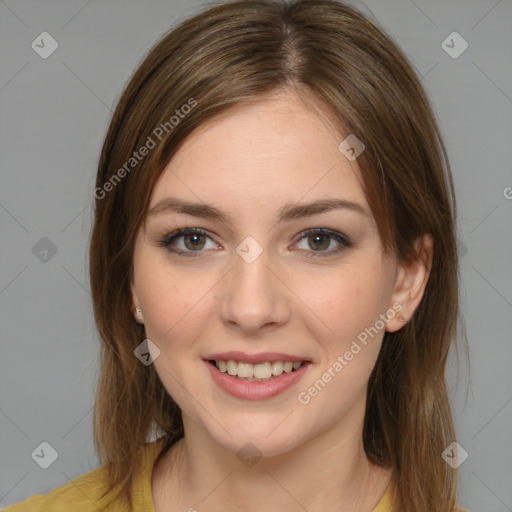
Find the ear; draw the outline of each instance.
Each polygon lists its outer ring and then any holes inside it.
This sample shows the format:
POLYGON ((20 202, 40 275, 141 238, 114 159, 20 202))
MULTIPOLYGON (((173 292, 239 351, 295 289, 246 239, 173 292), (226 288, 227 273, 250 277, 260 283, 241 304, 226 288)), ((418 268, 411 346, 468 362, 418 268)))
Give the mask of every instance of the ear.
POLYGON ((144 320, 135 288, 135 287, 132 280, 131 284, 132 306, 132 313, 136 321, 141 324, 144 324, 144 320))
POLYGON ((398 311, 394 318, 390 319, 386 326, 386 332, 394 332, 400 330, 413 315, 420 303, 427 285, 433 259, 434 243, 433 236, 427 233, 416 240, 414 245, 417 258, 411 260, 399 262, 394 289, 389 306, 391 310, 398 311))

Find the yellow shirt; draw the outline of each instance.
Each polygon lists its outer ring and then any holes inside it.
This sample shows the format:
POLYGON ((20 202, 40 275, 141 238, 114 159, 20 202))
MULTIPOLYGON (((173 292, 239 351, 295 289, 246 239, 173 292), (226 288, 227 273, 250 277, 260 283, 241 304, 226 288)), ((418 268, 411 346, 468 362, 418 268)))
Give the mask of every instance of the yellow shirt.
MULTIPOLYGON (((100 467, 64 485, 53 490, 47 495, 35 495, 22 502, 3 510, 5 512, 127 512, 118 498, 118 493, 114 492, 100 499, 103 492, 107 487, 104 468, 100 467)), ((155 512, 151 488, 151 479, 154 464, 163 447, 163 443, 158 440, 147 445, 142 461, 143 469, 139 478, 134 481, 132 512, 155 512)), ((383 497, 373 512, 392 512, 390 488, 383 497)))

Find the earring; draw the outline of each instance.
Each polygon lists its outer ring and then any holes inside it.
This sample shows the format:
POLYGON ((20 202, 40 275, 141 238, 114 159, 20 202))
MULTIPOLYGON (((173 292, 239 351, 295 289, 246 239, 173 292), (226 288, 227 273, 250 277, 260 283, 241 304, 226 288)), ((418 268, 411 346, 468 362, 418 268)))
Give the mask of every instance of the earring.
POLYGON ((399 317, 399 320, 402 322, 406 322, 406 320, 403 314, 402 313, 399 317))
POLYGON ((142 313, 140 308, 136 308, 135 311, 136 314, 142 321, 143 319, 142 313))

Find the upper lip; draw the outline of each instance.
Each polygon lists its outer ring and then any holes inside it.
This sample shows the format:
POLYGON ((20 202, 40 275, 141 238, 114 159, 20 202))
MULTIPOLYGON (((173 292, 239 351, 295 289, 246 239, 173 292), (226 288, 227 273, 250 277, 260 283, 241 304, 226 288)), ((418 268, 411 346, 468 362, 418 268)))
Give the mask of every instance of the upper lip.
POLYGON ((209 360, 225 361, 232 360, 239 362, 243 362, 255 364, 267 362, 272 362, 279 361, 286 362, 309 361, 309 359, 301 356, 275 352, 263 352, 255 354, 249 354, 239 351, 228 351, 230 352, 217 353, 206 356, 204 359, 209 360))

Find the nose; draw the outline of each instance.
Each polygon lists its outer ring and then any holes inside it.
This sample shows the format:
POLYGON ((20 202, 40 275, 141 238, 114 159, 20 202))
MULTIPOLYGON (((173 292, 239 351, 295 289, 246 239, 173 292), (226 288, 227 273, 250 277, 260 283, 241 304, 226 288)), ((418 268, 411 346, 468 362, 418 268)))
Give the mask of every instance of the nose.
POLYGON ((233 267, 223 281, 223 286, 217 294, 219 316, 224 325, 237 329, 247 334, 256 335, 263 329, 272 329, 285 324, 290 316, 290 294, 287 288, 283 283, 284 279, 280 276, 277 267, 272 269, 265 251, 254 262, 248 263, 235 254, 233 267))

